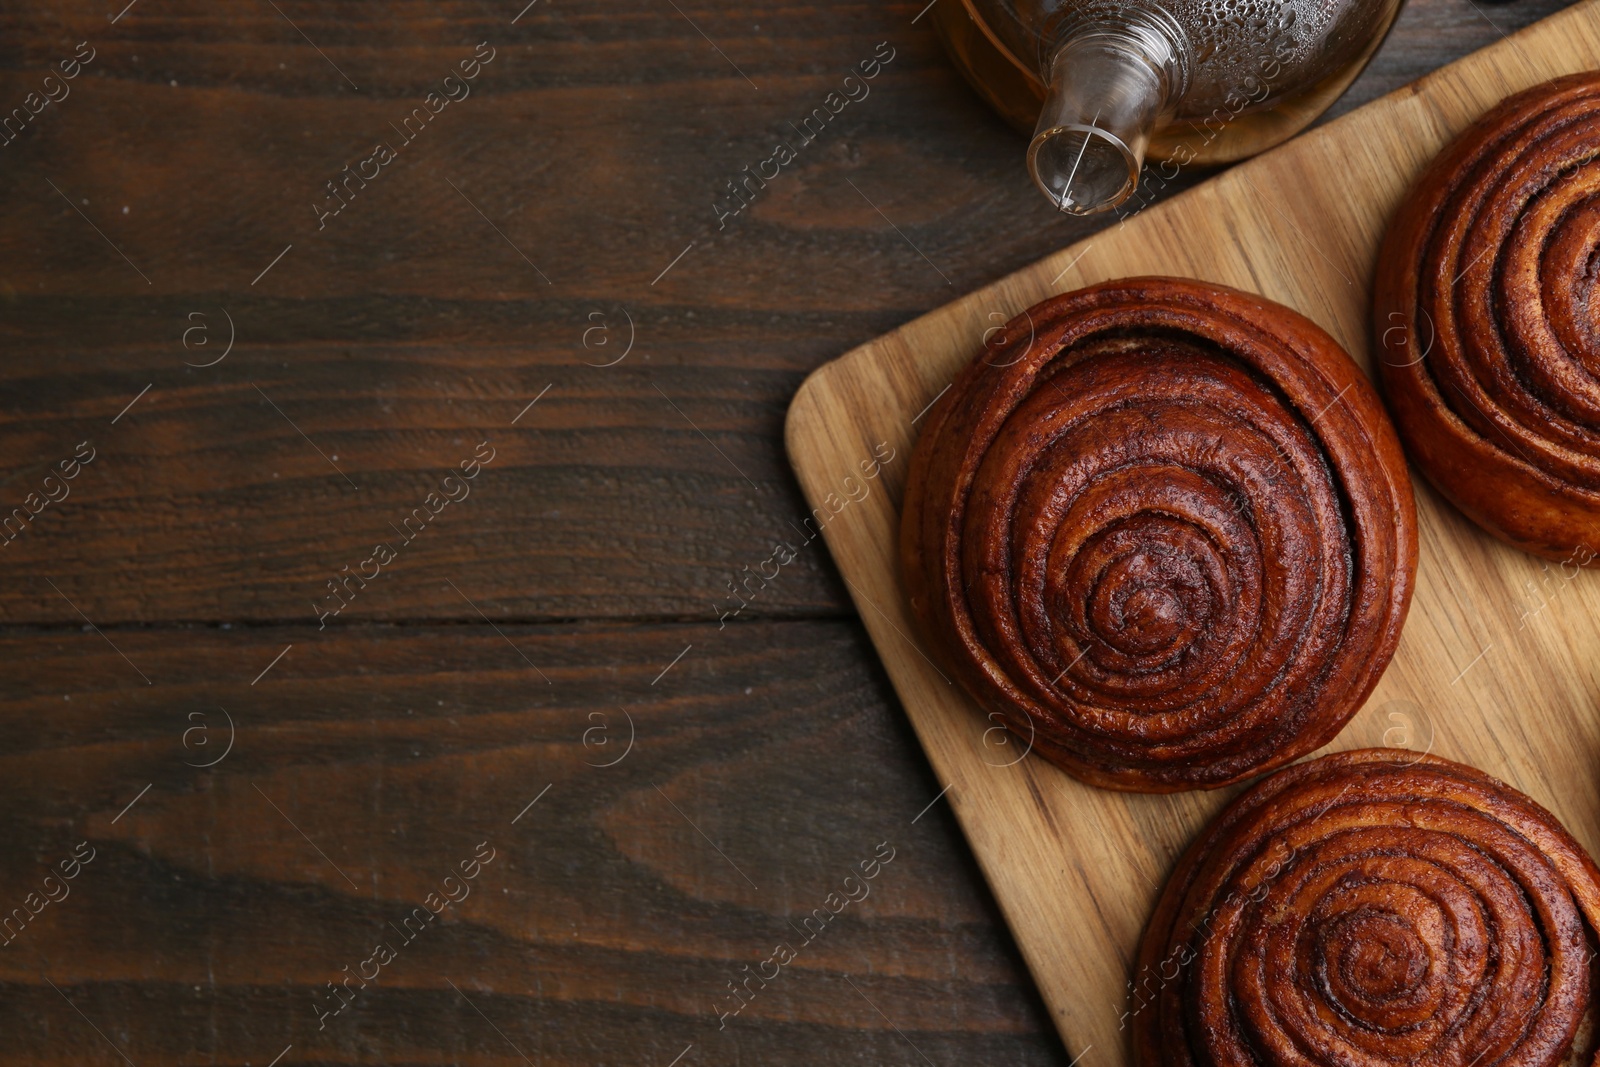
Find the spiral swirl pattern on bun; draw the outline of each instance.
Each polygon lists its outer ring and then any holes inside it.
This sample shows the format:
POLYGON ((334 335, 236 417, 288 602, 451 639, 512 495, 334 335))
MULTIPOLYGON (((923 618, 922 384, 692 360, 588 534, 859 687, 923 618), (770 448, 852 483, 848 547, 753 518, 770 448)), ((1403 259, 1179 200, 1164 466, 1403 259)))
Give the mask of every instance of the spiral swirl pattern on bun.
POLYGON ((1168 884, 1143 941, 1133 1014, 1135 1067, 1219 1067, 1225 1065, 1379 1067, 1396 1064, 1544 1067, 1592 1056, 1591 971, 1600 906, 1600 870, 1551 814, 1527 797, 1473 768, 1435 757, 1372 749, 1335 754, 1278 772, 1235 800, 1188 850, 1168 884))
POLYGON ((1007 324, 930 412, 912 460, 902 522, 901 562, 911 604, 939 663, 949 665, 983 708, 1072 774, 1097 785, 1145 792, 1219 786, 1289 761, 1327 742, 1358 708, 1392 655, 1413 587, 1416 546, 1414 503, 1398 443, 1366 379, 1327 333, 1291 310, 1241 292, 1187 280, 1147 278, 1109 282, 1045 301, 1007 324))
POLYGON ((1471 127, 1432 163, 1412 190, 1385 238, 1375 285, 1374 322, 1385 390, 1402 437, 1413 458, 1436 486, 1471 518, 1505 541, 1541 555, 1586 564, 1600 552, 1600 304, 1595 301, 1600 265, 1600 71, 1558 79, 1510 98, 1471 127))

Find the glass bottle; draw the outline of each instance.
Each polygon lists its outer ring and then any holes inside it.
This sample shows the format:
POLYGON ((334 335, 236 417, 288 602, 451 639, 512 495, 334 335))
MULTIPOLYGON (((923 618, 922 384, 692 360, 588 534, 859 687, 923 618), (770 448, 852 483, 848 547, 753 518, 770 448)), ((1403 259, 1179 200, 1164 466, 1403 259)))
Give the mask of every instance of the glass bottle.
POLYGON ((1083 215, 1119 205, 1134 192, 1146 157, 1182 165, 1226 163, 1252 155, 1293 136, 1323 112, 1363 69, 1395 18, 1401 0, 1068 0, 938 0, 931 8, 936 30, 959 71, 1002 116, 1032 137, 1026 161, 1037 185, 1062 211, 1083 215))

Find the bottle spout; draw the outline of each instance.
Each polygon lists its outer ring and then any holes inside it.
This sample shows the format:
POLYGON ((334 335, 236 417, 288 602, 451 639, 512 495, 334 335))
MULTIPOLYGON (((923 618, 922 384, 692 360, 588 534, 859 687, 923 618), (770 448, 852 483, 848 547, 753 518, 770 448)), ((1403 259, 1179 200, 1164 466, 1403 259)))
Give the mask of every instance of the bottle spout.
POLYGON ((1133 194, 1153 130, 1181 90, 1184 60, 1165 28, 1134 24, 1111 29, 1093 28, 1068 36, 1053 55, 1049 75, 1049 93, 1028 151, 1028 166, 1037 185, 1063 213, 1085 215, 1115 207, 1133 194))

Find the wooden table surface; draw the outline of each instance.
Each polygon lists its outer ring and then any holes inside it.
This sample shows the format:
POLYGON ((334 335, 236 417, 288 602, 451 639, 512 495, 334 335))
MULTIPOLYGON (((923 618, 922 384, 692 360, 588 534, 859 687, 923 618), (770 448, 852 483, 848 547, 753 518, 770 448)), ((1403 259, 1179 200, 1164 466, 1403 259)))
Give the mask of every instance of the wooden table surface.
MULTIPOLYGON (((801 500, 781 449, 783 411, 805 373, 847 349, 1105 225, 1056 217, 1025 178, 1021 140, 985 111, 945 62, 916 4, 755 7, 676 0, 336 3, 331 0, 68 0, 0 6, 0 109, 22 108, 0 139, 0 665, 0 1062, 7 1064, 840 1064, 1065 1064, 1067 1060, 820 543, 804 544, 801 500), (875 52, 882 72, 742 213, 718 221, 726 186, 875 52)), ((1561 0, 1415 0, 1336 115, 1559 8, 1561 0)))

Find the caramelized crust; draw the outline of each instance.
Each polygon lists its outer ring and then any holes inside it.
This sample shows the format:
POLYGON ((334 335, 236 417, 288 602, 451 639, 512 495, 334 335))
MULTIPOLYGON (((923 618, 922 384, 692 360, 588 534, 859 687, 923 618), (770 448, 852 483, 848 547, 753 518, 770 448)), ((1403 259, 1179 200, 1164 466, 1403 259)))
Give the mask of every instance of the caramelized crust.
POLYGON ((1600 242, 1600 71, 1558 79, 1512 97, 1477 122, 1434 161, 1411 191, 1385 238, 1375 282, 1374 327, 1386 396, 1410 456, 1445 496, 1490 533, 1530 552, 1584 566, 1600 552, 1600 309, 1593 303, 1600 242))
POLYGON ((1527 797, 1476 769, 1435 757, 1373 748, 1331 755, 1277 772, 1235 800, 1190 847, 1168 884, 1143 940, 1131 1014, 1136 1067, 1219 1067, 1223 1064, 1376 1067, 1403 1063, 1545 1067, 1593 1056, 1590 1011, 1591 966, 1600 911, 1600 870, 1551 814, 1527 797))
POLYGON ((1043 301, 995 335, 931 411, 913 456, 902 518, 901 555, 909 602, 938 661, 952 669, 976 700, 1051 760, 1085 781, 1111 788, 1153 792, 1220 786, 1290 761, 1329 741, 1357 709, 1393 654, 1411 593, 1417 556, 1414 502, 1399 445, 1367 380, 1327 333, 1291 310, 1238 291, 1186 280, 1143 277, 1107 283, 1043 301))

